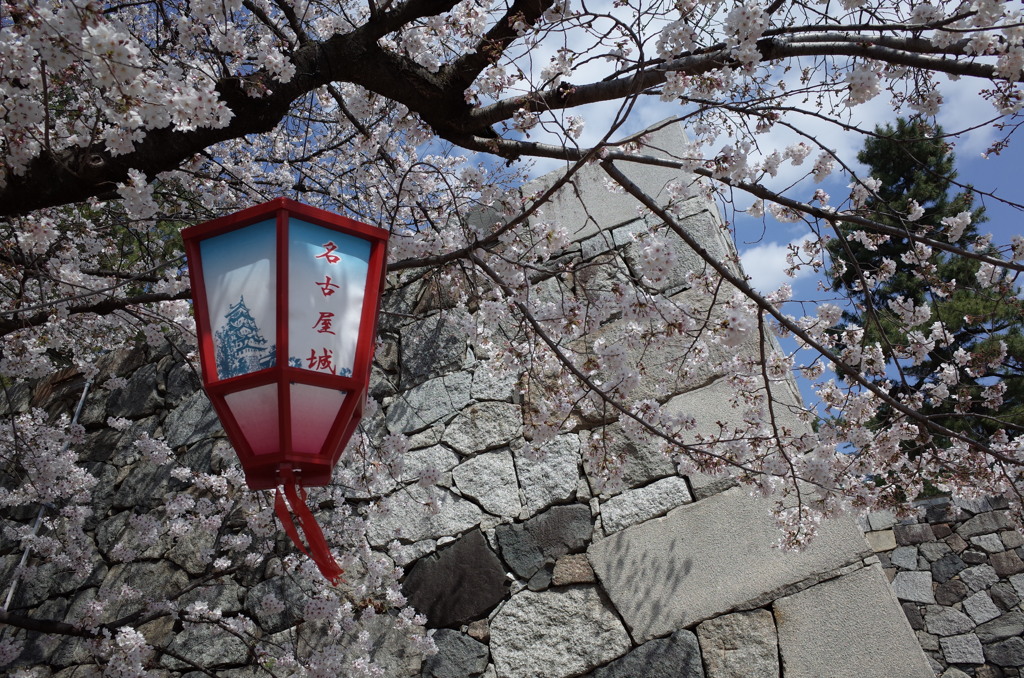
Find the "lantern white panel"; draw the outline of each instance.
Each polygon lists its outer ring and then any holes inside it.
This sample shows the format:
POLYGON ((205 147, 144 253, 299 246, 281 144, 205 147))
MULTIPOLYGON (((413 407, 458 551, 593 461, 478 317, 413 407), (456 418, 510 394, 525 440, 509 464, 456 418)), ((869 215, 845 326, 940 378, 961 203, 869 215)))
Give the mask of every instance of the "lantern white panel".
POLYGON ((319 453, 344 402, 346 392, 296 383, 290 384, 292 449, 296 452, 315 454, 319 453))
POLYGON ((289 364, 296 367, 343 376, 351 376, 362 311, 371 245, 369 241, 292 218, 290 222, 289 253, 289 364))
POLYGON ((224 379, 275 366, 276 360, 275 308, 276 298, 276 231, 274 219, 262 222, 201 241, 200 249, 210 324, 216 356, 217 378, 224 379))
POLYGON ((243 435, 256 455, 276 453, 280 451, 280 438, 277 383, 272 383, 225 395, 225 400, 242 431, 243 435))

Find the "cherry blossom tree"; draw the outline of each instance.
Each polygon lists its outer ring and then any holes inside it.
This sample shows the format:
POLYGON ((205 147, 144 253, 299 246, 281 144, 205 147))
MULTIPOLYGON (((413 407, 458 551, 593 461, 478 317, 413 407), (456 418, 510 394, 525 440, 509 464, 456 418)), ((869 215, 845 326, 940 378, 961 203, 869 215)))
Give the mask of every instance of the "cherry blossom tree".
MULTIPOLYGON (((495 365, 525 365, 536 392, 527 437, 536 447, 572 424, 574 413, 618 417, 634 436, 659 442, 684 470, 733 474, 758 491, 795 498, 778 511, 790 544, 805 542, 819 517, 843 510, 906 506, 927 485, 968 495, 1003 493, 1021 516, 1024 454, 1018 425, 1000 420, 1002 352, 958 353, 922 381, 951 386, 913 393, 899 388, 899 372, 950 340, 940 312, 955 283, 997 301, 1017 302, 1015 281, 1024 267, 1024 237, 960 239, 949 225, 928 223, 918 205, 880 202, 877 178, 857 175, 855 160, 832 148, 834 135, 874 135, 859 113, 876 102, 928 125, 941 116, 951 88, 975 86, 979 100, 970 122, 944 132, 950 143, 981 126, 994 130, 994 153, 1011 143, 1024 101, 1024 20, 1015 4, 998 0, 939 2, 856 0, 614 0, 366 0, 147 0, 120 2, 2 0, 0 8, 0 375, 6 392, 69 367, 93 377, 107 348, 139 339, 189 355, 194 333, 176 230, 284 193, 391 230, 391 270, 429 274, 480 322, 467 328, 481 344, 493 343, 495 365), (729 262, 711 255, 684 225, 689 199, 716 199, 732 223, 747 219, 806 225, 807 236, 791 255, 790 270, 823 269, 827 243, 838 234, 871 250, 896 237, 912 243, 904 261, 913 266, 928 304, 902 303, 893 308, 908 344, 882 347, 853 325, 833 332, 847 302, 823 284, 820 298, 794 300, 789 286, 762 294, 729 262), (529 293, 539 271, 561 285, 572 275, 560 258, 571 234, 543 217, 551 192, 518 192, 536 160, 561 163, 568 177, 594 165, 656 225, 639 240, 645 254, 631 273, 639 289, 543 303, 529 293), (637 342, 688 347, 678 369, 708 361, 708 346, 754 341, 758 355, 727 359, 743 424, 693 440, 691 418, 664 411, 662 396, 636 397, 646 371, 609 343, 579 348, 578 339, 614 316, 635 321, 637 342), (649 292, 673 265, 679 241, 704 260, 687 282, 717 296, 725 313, 714 316, 649 292), (684 154, 666 154, 642 137, 618 140, 652 109, 684 125, 692 140, 684 154), (817 395, 800 414, 803 431, 781 424, 773 388, 796 374, 817 395), (628 168, 641 164, 674 169, 667 205, 630 181, 628 168), (932 275, 936 256, 977 261, 975 279, 950 281, 932 275), (983 417, 987 425, 952 431, 930 412, 983 417), (984 385, 978 401, 952 387, 965 375, 984 385), (881 475, 902 491, 897 495, 869 481, 881 475), (518 327, 512 340, 491 335, 495 327, 518 327), (833 199, 817 184, 849 186, 833 199)), ((5 480, 0 507, 57 506, 47 540, 31 535, 31 522, 5 528, 44 557, 74 565, 90 477, 75 460, 76 425, 37 411, 9 416, 0 433, 5 480)), ((270 539, 267 508, 240 495, 241 479, 229 471, 198 475, 183 468, 179 480, 213 496, 199 507, 189 493, 165 507, 170 525, 241 518, 249 530, 210 555, 211 568, 245 567, 246 539, 270 539)), ((151 651, 135 628, 170 609, 152 605, 118 625, 101 625, 86 613, 77 625, 49 624, 49 632, 94 637, 113 675, 139 675, 151 651)), ((397 464, 408 441, 392 436, 352 445, 366 487, 397 464)), ((358 596, 402 607, 396 576, 357 551, 372 582, 358 596)), ((309 615, 345 626, 370 607, 326 592, 309 615)), ((614 486, 622 465, 596 440, 586 459, 614 486)), ((175 612, 196 623, 221 624, 245 638, 245 622, 198 608, 175 612)), ((162 441, 140 435, 137 452, 155 464, 175 463, 162 441)), ((329 538, 349 543, 353 520, 329 524, 329 538)), ((883 269, 855 275, 864 289, 885 282, 883 269)), ((283 676, 295 666, 279 656, 274 669, 283 676)), ((344 492, 330 498, 344 514, 344 492)), ((13 649, 0 643, 0 663, 13 649)))

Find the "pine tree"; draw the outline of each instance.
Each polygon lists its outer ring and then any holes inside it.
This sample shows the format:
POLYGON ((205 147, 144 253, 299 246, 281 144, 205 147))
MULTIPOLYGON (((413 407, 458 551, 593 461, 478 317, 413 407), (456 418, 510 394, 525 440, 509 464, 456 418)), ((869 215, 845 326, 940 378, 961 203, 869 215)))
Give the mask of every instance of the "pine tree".
MULTIPOLYGON (((833 289, 844 289, 854 305, 843 312, 844 329, 854 325, 864 329, 865 344, 878 343, 887 358, 899 353, 909 339, 890 303, 902 298, 927 307, 930 316, 918 326, 925 332, 939 321, 954 338, 948 346, 936 346, 919 362, 900 360, 900 374, 888 373, 877 382, 891 381, 891 392, 917 394, 940 386, 935 373, 941 364, 956 364, 956 355, 974 354, 974 358, 958 369, 957 382, 946 387, 960 396, 962 405, 956 412, 925 410, 950 430, 992 433, 1000 428, 1019 429, 1024 425, 1024 314, 1018 290, 1005 285, 986 289, 976 284, 978 261, 934 252, 928 261, 934 267, 929 270, 909 255, 913 247, 907 237, 868 244, 851 237, 857 229, 852 224, 840 224, 838 237, 829 244, 833 289), (998 378, 1007 388, 999 407, 986 406, 984 390, 998 378), (990 370, 987 359, 1002 354, 1004 345, 1006 358, 1001 366, 990 370), (941 289, 944 284, 952 290, 945 298, 926 293, 926 288, 941 289)), ((942 128, 900 118, 895 124, 876 128, 876 136, 868 140, 857 158, 880 183, 864 207, 874 218, 909 233, 931 226, 930 237, 945 241, 955 234, 942 221, 968 212, 972 218, 956 242, 974 244, 975 251, 986 251, 985 241, 978 241, 977 224, 986 221, 983 208, 974 208, 970 186, 957 191, 954 150, 943 140, 942 128), (915 202, 924 212, 911 220, 915 202)))

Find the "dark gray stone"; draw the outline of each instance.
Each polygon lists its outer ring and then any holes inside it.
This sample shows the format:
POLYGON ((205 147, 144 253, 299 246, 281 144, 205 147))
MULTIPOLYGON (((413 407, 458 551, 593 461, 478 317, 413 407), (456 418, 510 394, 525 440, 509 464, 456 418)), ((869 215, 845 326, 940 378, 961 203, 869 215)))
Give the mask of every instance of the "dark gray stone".
POLYGON ((216 431, 220 429, 219 421, 204 391, 198 391, 186 399, 176 408, 168 414, 164 426, 166 442, 172 450, 183 445, 190 445, 212 435, 216 431))
POLYGON ((928 542, 922 544, 918 547, 919 553, 927 559, 930 563, 934 563, 951 552, 949 545, 944 542, 928 542))
POLYGON ((903 602, 901 607, 911 626, 915 630, 921 630, 925 628, 925 623, 922 615, 916 604, 909 602, 903 602))
POLYGON ((935 540, 935 536, 930 525, 926 524, 919 524, 901 525, 897 524, 893 528, 897 542, 901 546, 933 541, 935 540))
POLYGON ((208 670, 224 666, 241 665, 245 663, 249 655, 249 649, 244 640, 237 635, 215 625, 209 624, 197 624, 186 626, 181 632, 174 634, 170 647, 176 656, 165 654, 160 659, 161 664, 173 670, 190 668, 196 665, 201 666, 208 670), (189 661, 185 662, 175 657, 187 657, 189 661))
POLYGON ((1024 612, 1013 610, 997 618, 977 626, 975 633, 983 643, 990 643, 1008 638, 1024 636, 1024 612))
POLYGON ((402 386, 408 388, 423 382, 432 377, 447 373, 453 369, 461 367, 466 358, 467 346, 466 334, 463 329, 465 318, 464 312, 455 312, 443 311, 413 323, 402 329, 402 353, 400 362, 402 386))
POLYGON ((410 571, 403 586, 403 590, 411 605, 428 618, 427 627, 437 628, 466 623, 482 616, 495 607, 507 593, 505 570, 479 530, 475 529, 447 547, 416 562, 410 571))
POLYGON ((988 559, 988 555, 981 551, 971 549, 964 552, 961 555, 962 560, 969 565, 977 565, 986 563, 988 559))
POLYGON ((535 573, 527 583, 527 587, 532 591, 541 591, 546 589, 551 585, 553 569, 553 564, 549 562, 535 573))
POLYGON ((981 513, 973 517, 959 526, 956 531, 962 538, 967 539, 973 536, 998 532, 1011 526, 1007 517, 1003 512, 995 511, 990 512, 981 513))
POLYGON ((705 678, 697 637, 691 631, 679 630, 667 638, 648 641, 622 657, 592 672, 589 678, 705 678))
POLYGON ((946 582, 961 571, 968 567, 961 558, 951 553, 949 553, 932 563, 931 568, 933 580, 941 584, 946 582))
POLYGON ((201 380, 196 368, 184 361, 176 364, 169 370, 167 377, 165 400, 168 405, 175 406, 185 398, 190 396, 201 388, 201 380))
POLYGON ((156 365, 149 364, 142 367, 131 376, 125 386, 114 390, 108 399, 107 406, 108 412, 114 415, 134 419, 153 414, 164 403, 158 391, 162 386, 163 376, 158 374, 156 365))
POLYGON ((159 466, 146 461, 141 461, 132 467, 125 478, 120 484, 113 499, 112 507, 116 509, 151 509, 163 505, 166 501, 173 467, 170 463, 159 466))
POLYGON ((990 562, 997 575, 1001 578, 1005 578, 1024 571, 1024 561, 1015 551, 1008 551, 1000 553, 994 553, 990 555, 990 562))
POLYGON ((1008 582, 999 582, 991 587, 989 591, 994 603, 1001 609, 1005 611, 1011 610, 1022 601, 1014 590, 1013 586, 1008 582))
POLYGON ((568 553, 583 551, 592 537, 593 528, 589 506, 574 504, 554 507, 520 524, 502 525, 495 529, 503 558, 520 578, 528 580, 548 562, 568 553))
POLYGON ((985 657, 987 661, 1002 667, 1019 667, 1024 666, 1024 641, 1019 637, 1015 637, 985 646, 984 651, 985 657))
POLYGON ((104 579, 97 597, 111 601, 104 610, 102 621, 110 622, 144 608, 144 602, 114 595, 126 586, 145 592, 144 600, 157 601, 174 598, 188 585, 188 578, 178 567, 166 561, 117 564, 111 567, 104 579))
POLYGON ((248 590, 244 603, 244 609, 248 615, 256 621, 263 630, 269 633, 276 633, 292 627, 302 621, 301 612, 305 596, 299 586, 292 578, 285 576, 277 576, 259 583, 248 590), (285 605, 280 611, 271 611, 265 607, 263 601, 271 594, 285 605))
POLYGON ((423 662, 421 673, 422 678, 474 678, 483 674, 487 667, 489 654, 488 647, 482 643, 458 631, 447 629, 438 629, 433 637, 438 653, 427 658, 423 662))

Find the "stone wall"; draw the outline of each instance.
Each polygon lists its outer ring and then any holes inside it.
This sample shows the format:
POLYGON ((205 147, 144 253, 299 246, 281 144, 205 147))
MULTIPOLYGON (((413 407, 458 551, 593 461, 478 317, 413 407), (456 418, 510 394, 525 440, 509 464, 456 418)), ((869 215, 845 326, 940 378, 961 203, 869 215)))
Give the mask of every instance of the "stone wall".
POLYGON ((1024 561, 1024 536, 1009 521, 1006 502, 992 499, 965 501, 943 497, 920 503, 924 520, 898 521, 886 511, 867 516, 868 540, 877 553, 908 619, 933 665, 945 671, 944 678, 960 678, 965 675, 987 678, 1016 678, 1024 674, 1024 561))
MULTIPOLYGON (((773 547, 780 537, 768 500, 753 497, 729 478, 679 473, 675 461, 654 446, 636 442, 614 417, 574 411, 571 425, 538 450, 524 438, 524 418, 532 415, 544 375, 495 370, 494 348, 471 340, 472 313, 452 303, 451 281, 407 272, 391 280, 371 393, 382 405, 363 425, 371 440, 400 433, 410 442, 403 466, 389 481, 358 490, 358 464, 338 468, 334 490, 346 503, 320 501, 319 519, 341 523, 370 515, 364 541, 332 545, 366 554, 376 577, 398 576, 411 603, 424 614, 438 652, 422 661, 415 651, 416 628, 380 635, 394 624, 366 621, 371 645, 356 640, 361 627, 335 636, 301 617, 310 594, 281 569, 281 555, 293 549, 279 534, 259 563, 219 575, 210 568, 208 532, 160 533, 138 544, 140 528, 182 484, 170 471, 140 458, 132 444, 141 432, 164 436, 181 465, 198 473, 230 472, 233 456, 195 376, 177 355, 143 348, 115 351, 103 361, 97 383, 118 374, 127 382, 111 392, 93 391, 82 415, 87 434, 79 460, 98 481, 92 491, 95 510, 79 550, 92 563, 74 578, 52 565, 33 567, 22 578, 11 611, 29 618, 79 622, 99 593, 130 587, 165 590, 185 607, 197 601, 244 625, 244 636, 297 647, 300 657, 336 646, 382 663, 388 676, 525 678, 785 676, 928 677, 963 658, 1009 667, 1020 649, 1011 630, 1020 624, 1020 576, 997 583, 999 567, 1007 568, 1014 538, 999 517, 970 518, 958 527, 896 526, 871 515, 870 547, 855 520, 830 520, 810 547, 796 554, 773 547), (587 450, 596 433, 611 456, 624 460, 620 483, 607 484, 587 450), (963 595, 937 573, 954 570, 951 554, 965 565, 950 577, 963 583, 963 595), (271 610, 259 602, 267 590, 276 592, 284 608, 271 610), (442 471, 431 488, 418 483, 426 467, 442 471), (130 420, 123 433, 101 425, 111 416, 130 420)), ((625 197, 608 192, 597 168, 586 167, 557 196, 544 217, 572 225, 573 244, 564 255, 576 271, 569 284, 537 275, 536 295, 586 297, 632 281, 623 273, 639 255, 634 235, 652 226, 625 197)), ((153 669, 158 676, 188 676, 199 667, 233 678, 261 675, 274 664, 221 624, 196 624, 164 616, 141 626, 149 642, 170 649, 153 669)), ((651 368, 641 389, 698 418, 698 430, 741 415, 729 407, 729 376, 698 364, 681 366, 682 346, 650 346, 643 360, 651 368)), ((97 675, 99 667, 87 641, 4 627, 0 635, 28 641, 14 664, 65 678, 97 675)), ((84 379, 70 373, 50 380, 37 393, 13 393, 3 407, 19 411, 44 403, 55 413, 72 409, 84 379)), ((713 204, 694 197, 686 224, 721 261, 736 261, 713 204)), ((685 271, 703 266, 693 252, 678 244, 679 269, 659 284, 659 294, 716 311, 711 299, 687 285, 685 271)), ((664 196, 672 171, 641 167, 630 177, 653 195, 664 196)), ((10 581, 22 551, 6 530, 0 545, 0 584, 10 581)), ((669 127, 652 140, 666 154, 682 148, 682 132, 669 127)), ((593 332, 614 342, 630 331, 627 319, 613 319, 593 332)), ((120 608, 97 611, 105 623, 139 611, 129 597, 120 608)), ((781 404, 798 402, 794 384, 781 380, 773 395, 781 404)), ((353 591, 371 574, 344 562, 353 591)), ((30 523, 35 511, 4 517, 6 526, 30 523)), ((220 496, 212 489, 189 490, 197 501, 220 496)), ((242 519, 222 525, 221 536, 243 527, 242 519)), ((539 191, 555 179, 546 177, 523 191, 539 191)), ((752 353, 758 346, 749 342, 735 350, 752 353)))

